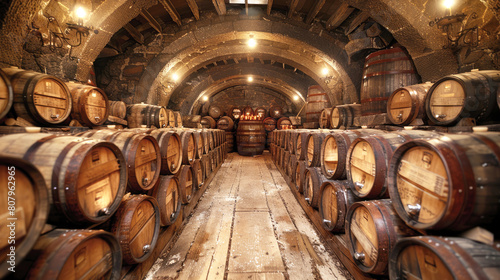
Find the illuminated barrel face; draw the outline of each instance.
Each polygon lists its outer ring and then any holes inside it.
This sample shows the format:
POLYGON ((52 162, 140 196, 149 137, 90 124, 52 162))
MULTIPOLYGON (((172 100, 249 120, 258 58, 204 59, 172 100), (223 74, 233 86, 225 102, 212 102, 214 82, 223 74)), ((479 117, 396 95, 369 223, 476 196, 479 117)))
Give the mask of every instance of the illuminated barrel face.
POLYGON ((324 149, 323 164, 327 176, 332 176, 335 172, 338 166, 338 148, 336 139, 333 137, 329 137, 325 140, 324 149))
POLYGON ((135 175, 140 186, 144 189, 148 189, 152 188, 151 184, 153 183, 154 178, 157 178, 160 171, 159 166, 157 166, 157 154, 158 152, 153 142, 150 139, 146 138, 140 141, 136 152, 135 163, 135 175))
MULTIPOLYGON (((98 125, 103 123, 107 116, 107 97, 104 96, 102 92, 97 90, 93 89, 89 91, 86 101, 85 108, 86 116, 88 116, 88 120, 94 125, 98 125)), ((73 105, 77 107, 77 104, 73 105)))
POLYGON ((378 240, 377 231, 374 220, 369 210, 366 207, 362 206, 356 208, 353 213, 350 223, 350 237, 354 251, 353 255, 364 267, 373 267, 377 261, 378 255, 378 240))
POLYGON ((340 113, 338 108, 333 108, 331 115, 330 123, 332 128, 339 128, 340 126, 340 113))
POLYGON ((408 120, 412 112, 412 104, 413 100, 408 90, 402 88, 402 89, 398 90, 392 94, 388 101, 388 113, 390 116, 391 120, 397 124, 403 123, 408 120))
POLYGON ((352 149, 350 156, 350 176, 356 190, 360 195, 361 198, 369 194, 374 185, 376 173, 376 164, 374 151, 371 145, 363 139, 352 145, 356 145, 352 149))
POLYGON ((33 101, 36 112, 42 119, 48 123, 59 123, 65 120, 71 112, 71 98, 68 91, 64 85, 57 80, 50 78, 44 78, 39 80, 34 89, 33 94, 33 101))
POLYGON ((465 98, 465 94, 463 86, 458 82, 454 80, 445 80, 437 85, 432 92, 429 101, 429 109, 431 114, 434 119, 440 122, 446 122, 455 120, 459 116, 462 111, 464 107, 465 98))
POLYGON ((453 275, 438 255, 429 248, 419 245, 412 245, 403 249, 400 253, 397 259, 397 263, 399 263, 397 274, 400 275, 411 275, 413 279, 454 279, 453 275))
POLYGON ((440 156, 435 152, 427 147, 417 146, 406 151, 400 160, 396 177, 397 190, 401 203, 410 219, 424 225, 432 225, 439 221, 443 215, 446 208, 449 194, 448 177, 444 164, 440 156))

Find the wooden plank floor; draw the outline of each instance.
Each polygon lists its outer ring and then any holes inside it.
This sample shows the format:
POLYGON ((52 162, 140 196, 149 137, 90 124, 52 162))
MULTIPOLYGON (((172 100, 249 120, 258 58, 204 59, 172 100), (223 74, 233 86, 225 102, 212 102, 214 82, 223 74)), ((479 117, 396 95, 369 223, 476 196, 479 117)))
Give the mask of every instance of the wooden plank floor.
POLYGON ((291 279, 353 279, 333 253, 329 252, 313 226, 271 160, 269 153, 265 152, 263 156, 251 157, 244 157, 232 152, 216 175, 203 196, 190 219, 177 238, 160 256, 147 275, 145 279, 291 279))

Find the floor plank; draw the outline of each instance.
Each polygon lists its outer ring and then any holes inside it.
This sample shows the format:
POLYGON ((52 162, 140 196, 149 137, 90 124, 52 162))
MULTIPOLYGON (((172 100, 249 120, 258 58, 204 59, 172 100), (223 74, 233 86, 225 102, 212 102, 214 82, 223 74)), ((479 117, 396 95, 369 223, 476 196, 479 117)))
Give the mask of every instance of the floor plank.
POLYGON ((228 273, 228 275, 227 280, 238 280, 242 279, 251 280, 284 280, 285 278, 283 274, 281 273, 228 273))

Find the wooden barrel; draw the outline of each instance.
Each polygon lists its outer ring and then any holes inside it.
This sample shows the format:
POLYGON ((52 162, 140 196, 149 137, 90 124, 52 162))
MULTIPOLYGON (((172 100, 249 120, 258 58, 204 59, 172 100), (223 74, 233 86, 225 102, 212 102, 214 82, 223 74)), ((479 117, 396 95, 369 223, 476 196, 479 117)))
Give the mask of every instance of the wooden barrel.
POLYGON ((0 68, 0 120, 4 118, 10 110, 12 106, 14 97, 14 95, 11 84, 8 78, 0 68))
POLYGON ((4 240, 0 241, 0 278, 6 276, 12 264, 20 263, 31 250, 45 225, 49 211, 49 195, 45 180, 39 170, 31 163, 21 158, 0 155, 0 186, 0 197, 4 198, 0 202, 0 235, 4 240), (9 218, 14 218, 15 228, 11 227, 9 218), (15 250, 11 250, 11 245, 8 241, 15 243, 15 250), (14 260, 10 259, 13 254, 14 260))
POLYGON ((202 136, 202 135, 201 131, 196 130, 192 130, 192 132, 195 142, 195 159, 200 159, 204 152, 204 139, 202 136))
POLYGON ((93 127, 102 125, 107 120, 109 115, 108 102, 107 96, 103 90, 93 86, 78 83, 70 82, 66 83, 71 93, 73 105, 71 114, 71 118, 75 119, 84 126, 93 127))
POLYGON ((317 130, 299 130, 297 134, 296 133, 295 148, 295 154, 298 160, 304 160, 306 159, 306 155, 308 152, 308 141, 309 135, 316 133, 317 133, 317 130))
POLYGON ((413 139, 431 139, 439 136, 440 134, 428 131, 413 131, 410 130, 397 133, 388 133, 384 134, 360 137, 353 141, 348 150, 346 167, 347 173, 347 179, 351 181, 354 186, 353 191, 356 196, 366 199, 384 198, 388 198, 387 183, 386 177, 387 175, 387 169, 395 149, 404 143, 413 139))
POLYGON ((409 125, 412 123, 421 125, 427 123, 427 118, 424 107, 426 96, 433 83, 428 82, 423 84, 411 85, 396 89, 390 96, 387 103, 387 116, 392 123, 398 125, 409 125))
POLYGON ((225 132, 226 134, 227 152, 230 153, 234 151, 235 133, 230 131, 227 131, 225 132))
POLYGON ((392 279, 404 279, 407 275, 411 275, 415 279, 498 279, 500 272, 500 252, 495 250, 492 246, 473 241, 468 239, 455 237, 420 236, 400 239, 391 253, 389 267, 389 277, 392 279))
POLYGON ((397 215, 393 208, 391 201, 387 200, 376 200, 356 202, 349 208, 345 222, 345 227, 347 238, 347 246, 354 259, 355 264, 364 272, 383 275, 387 273, 390 253, 398 240, 404 237, 417 235, 419 234, 407 226, 397 215))
MULTIPOLYGON (((122 260, 122 253, 120 245, 115 237, 111 234, 102 230, 77 230, 55 229, 39 238, 30 256, 34 262, 26 278, 27 279, 49 280, 54 279, 120 279, 122 260)), ((15 273, 23 273, 23 271, 18 271, 15 273)))
POLYGON ((320 196, 320 192, 321 186, 326 179, 321 173, 321 169, 316 167, 309 167, 305 169, 304 180, 304 187, 303 191, 304 197, 308 204, 315 208, 319 208, 320 196))
POLYGON ((216 124, 217 124, 215 120, 210 116, 205 116, 201 118, 200 123, 203 128, 213 129, 216 128, 216 124))
POLYGON ((216 139, 215 134, 213 130, 214 129, 209 129, 208 131, 207 129, 209 144, 209 148, 211 152, 216 146, 216 139))
POLYGON ((268 117, 263 120, 264 126, 266 131, 270 132, 276 129, 276 120, 274 118, 268 117))
POLYGON ((182 162, 182 153, 183 151, 181 143, 181 138, 177 132, 166 129, 154 129, 148 133, 157 140, 161 157, 161 169, 160 174, 165 175, 176 174, 180 169, 182 162))
POLYGON ((201 131, 201 135, 203 139, 204 147, 204 154, 208 154, 208 153, 210 150, 210 143, 212 142, 211 139, 211 134, 208 130, 204 129, 202 130, 201 131))
POLYGON ((174 111, 170 109, 164 109, 166 114, 165 120, 166 126, 163 127, 168 127, 172 128, 176 127, 175 121, 176 122, 174 111))
POLYGON ((220 107, 212 105, 210 105, 208 111, 208 115, 215 119, 219 119, 223 114, 223 112, 220 107))
POLYGON ((319 125, 319 121, 322 110, 326 108, 331 107, 329 99, 327 93, 323 90, 321 86, 317 85, 314 85, 309 87, 308 91, 306 109, 305 107, 306 117, 306 122, 315 123, 319 125))
POLYGON ((114 116, 123 119, 125 119, 127 115, 127 105, 122 101, 113 101, 109 100, 108 102, 109 114, 110 116, 114 116))
POLYGON ((353 184, 347 180, 342 181, 326 181, 321 185, 320 192, 319 212, 323 227, 328 231, 337 232, 344 232, 345 226, 345 219, 348 210, 353 203, 359 200, 353 193, 351 189, 353 184))
POLYGON ((201 158, 201 163, 202 167, 204 170, 203 175, 204 173, 205 179, 209 177, 209 176, 212 172, 211 171, 211 161, 208 155, 207 153, 207 155, 203 155, 202 160, 201 158))
POLYGON ((183 127, 190 128, 200 128, 202 127, 201 122, 201 118, 203 118, 199 115, 184 115, 186 116, 182 116, 182 121, 183 127))
POLYGON ((197 190, 198 189, 201 188, 204 182, 204 171, 203 167, 201 163, 201 159, 196 159, 193 164, 192 166, 193 184, 197 190))
POLYGON ((319 132, 318 133, 314 133, 306 135, 306 141, 307 151, 305 154, 305 161, 308 167, 320 167, 321 165, 321 149, 323 142, 325 138, 329 133, 325 133, 319 132))
POLYGON ((396 47, 389 49, 374 52, 366 57, 363 72, 363 78, 360 95, 362 116, 386 113, 387 109, 387 101, 390 95, 398 88, 419 83, 411 58, 401 48, 396 47))
POLYGON ((171 225, 176 221, 181 209, 180 195, 179 184, 177 177, 170 175, 168 176, 160 176, 157 185, 154 189, 152 195, 156 200, 158 204, 160 215, 160 226, 167 226, 171 225))
POLYGON ((323 129, 330 128, 331 126, 330 121, 331 117, 332 108, 326 108, 322 110, 319 119, 319 127, 323 129))
POLYGON ((282 117, 277 121, 276 125, 277 129, 290 129, 292 126, 292 124, 289 118, 287 117, 282 117))
POLYGON ((257 107, 254 111, 254 115, 256 116, 261 120, 262 120, 266 117, 267 113, 266 109, 262 107, 257 107))
POLYGON ((237 150, 240 155, 247 156, 259 155, 262 154, 265 147, 266 137, 266 133, 262 121, 254 120, 256 121, 246 121, 240 120, 237 130, 237 150))
POLYGON ((180 112, 178 111, 174 111, 173 114, 174 114, 175 126, 177 128, 181 128, 183 127, 182 116, 180 112))
POLYGON ((326 178, 338 180, 346 179, 346 158, 349 147, 354 140, 359 137, 370 135, 382 134, 386 132, 381 130, 365 129, 358 130, 348 130, 335 132, 326 136, 321 147, 321 155, 320 157, 322 172, 326 178))
POLYGON ((247 117, 254 116, 254 112, 251 106, 248 106, 244 107, 242 111, 242 115, 247 117))
POLYGON ((70 92, 65 83, 59 79, 53 76, 32 71, 28 71, 13 67, 2 69, 4 73, 10 80, 14 96, 12 108, 17 116, 41 125, 53 125, 60 124, 66 121, 70 115, 73 104, 70 92))
POLYGON ((233 106, 228 110, 227 115, 229 116, 233 119, 235 120, 239 119, 242 114, 242 110, 240 108, 233 106))
POLYGON ((434 140, 414 140, 402 145, 395 152, 387 173, 388 177, 389 190, 396 210, 403 220, 411 226, 420 229, 434 229, 463 230, 479 225, 492 231, 498 232, 497 224, 500 220, 500 194, 497 190, 500 183, 500 133, 475 133, 473 134, 456 135, 450 134, 434 140))
POLYGON ((348 105, 338 105, 332 108, 330 120, 331 128, 335 129, 339 129, 343 128, 345 129, 355 127, 354 122, 354 118, 361 115, 361 104, 350 104, 348 105))
POLYGON ((191 165, 183 165, 181 168, 180 173, 179 171, 176 175, 177 179, 178 177, 179 185, 181 201, 184 204, 188 204, 191 200, 193 195, 196 190, 195 186, 193 183, 193 174, 191 165))
POLYGON ((290 153, 289 151, 285 151, 283 156, 283 160, 282 167, 284 171, 285 175, 290 176, 289 168, 290 162, 290 153))
POLYGON ((166 128, 168 125, 168 116, 167 112, 165 108, 161 106, 146 104, 135 104, 131 105, 127 105, 127 120, 129 128, 139 128, 144 125, 147 127, 166 128))
POLYGON ((123 200, 116 214, 111 220, 112 224, 111 232, 115 235, 119 242, 122 249, 123 261, 127 264, 131 264, 142 263, 151 256, 158 240, 160 228, 160 211, 156 199, 150 196, 144 195, 127 195, 123 200))
POLYGON ((291 183, 295 183, 296 176, 297 160, 295 156, 291 155, 290 157, 290 161, 288 165, 287 166, 287 174, 289 175, 291 183))
POLYGON ((274 105, 269 108, 269 114, 271 118, 278 119, 282 117, 283 117, 283 108, 277 105, 274 105))
POLYGON ((303 193, 304 192, 305 178, 305 174, 307 167, 306 163, 302 160, 298 160, 297 163, 295 175, 295 186, 299 193, 303 193))
POLYGON ((49 200, 51 207, 49 222, 53 224, 64 225, 70 222, 78 226, 86 226, 106 221, 110 218, 117 209, 126 190, 127 172, 124 156, 117 146, 112 143, 72 136, 59 136, 43 133, 29 134, 6 135, 0 138, 0 153, 23 159, 31 162, 39 169, 43 176, 49 192, 49 200))
POLYGON ((234 122, 231 118, 227 116, 224 116, 220 118, 217 123, 217 128, 223 130, 228 131, 232 131, 234 128, 234 122))
POLYGON ((123 153, 128 169, 128 191, 136 193, 143 193, 153 188, 160 175, 161 167, 161 158, 160 149, 157 141, 152 135, 139 134, 129 131, 99 130, 92 130, 78 135, 103 140, 114 143, 123 153))
POLYGON ((182 153, 182 164, 187 165, 189 165, 193 163, 193 162, 196 158, 198 151, 198 144, 195 137, 193 133, 193 131, 185 129, 183 130, 178 130, 180 137, 182 153))
POLYGON ((500 114, 497 102, 497 93, 500 87, 500 71, 474 71, 472 72, 451 75, 444 77, 439 80, 430 88, 425 101, 425 110, 430 123, 438 125, 452 125, 464 118, 473 118, 479 123, 485 122, 491 119, 498 120, 500 114))

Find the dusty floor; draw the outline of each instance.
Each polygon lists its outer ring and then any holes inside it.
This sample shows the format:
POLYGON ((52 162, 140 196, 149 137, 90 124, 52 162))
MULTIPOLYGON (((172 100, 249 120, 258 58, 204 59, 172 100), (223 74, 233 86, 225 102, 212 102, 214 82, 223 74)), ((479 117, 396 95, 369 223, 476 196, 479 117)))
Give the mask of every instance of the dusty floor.
POLYGON ((277 169, 271 161, 269 153, 265 152, 263 156, 251 157, 244 157, 232 152, 214 178, 186 226, 182 230, 176 241, 167 253, 162 254, 147 275, 146 279, 295 279, 303 280, 312 279, 353 279, 337 258, 328 251, 277 169))

